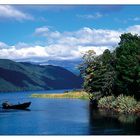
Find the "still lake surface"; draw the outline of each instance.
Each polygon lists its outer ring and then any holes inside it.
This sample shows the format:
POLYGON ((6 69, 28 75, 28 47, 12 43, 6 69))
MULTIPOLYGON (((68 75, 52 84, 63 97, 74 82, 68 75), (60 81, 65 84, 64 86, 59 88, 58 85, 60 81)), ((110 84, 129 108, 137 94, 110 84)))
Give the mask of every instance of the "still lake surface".
POLYGON ((112 134, 118 135, 125 134, 140 134, 140 118, 136 118, 135 116, 127 116, 111 117, 110 115, 106 115, 102 112, 94 111, 90 111, 89 106, 89 102, 85 100, 73 99, 54 99, 32 98, 31 95, 33 93, 61 93, 65 90, 52 90, 50 91, 36 91, 26 92, 4 93, 0 93, 0 103, 7 100, 13 103, 31 101, 32 103, 29 111, 21 110, 5 110, 0 107, 0 135, 101 135, 112 134), (120 122, 120 120, 125 120, 125 123, 120 122))

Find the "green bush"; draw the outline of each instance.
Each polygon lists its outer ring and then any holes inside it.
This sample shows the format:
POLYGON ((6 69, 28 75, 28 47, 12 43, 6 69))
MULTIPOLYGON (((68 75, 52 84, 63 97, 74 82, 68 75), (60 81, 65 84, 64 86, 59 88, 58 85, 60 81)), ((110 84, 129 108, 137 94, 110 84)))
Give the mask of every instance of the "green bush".
POLYGON ((98 102, 98 107, 101 108, 111 109, 120 113, 123 113, 128 114, 140 112, 140 102, 138 102, 133 98, 135 97, 120 95, 119 96, 115 98, 114 96, 109 96, 101 98, 98 102))
POLYGON ((98 107, 101 108, 113 108, 114 104, 112 103, 115 101, 115 97, 113 96, 109 96, 101 98, 100 99, 98 102, 98 107))
POLYGON ((135 112, 136 107, 137 105, 137 101, 133 98, 135 97, 121 95, 116 98, 116 103, 118 111, 118 112, 123 113, 130 113, 135 112))

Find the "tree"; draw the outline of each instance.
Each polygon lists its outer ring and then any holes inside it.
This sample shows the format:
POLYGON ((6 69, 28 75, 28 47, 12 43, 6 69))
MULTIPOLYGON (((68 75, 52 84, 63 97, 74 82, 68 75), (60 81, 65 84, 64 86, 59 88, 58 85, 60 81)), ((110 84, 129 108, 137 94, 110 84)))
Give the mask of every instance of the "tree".
POLYGON ((138 99, 140 99, 140 36, 136 35, 132 35, 131 33, 125 33, 120 36, 120 41, 117 48, 112 52, 111 53, 108 49, 104 51, 102 55, 98 56, 95 55, 94 51, 87 51, 83 57, 83 62, 81 66, 81 71, 84 78, 84 88, 87 92, 92 94, 93 95, 91 99, 91 101, 97 92, 100 94, 100 97, 113 94, 117 96, 120 94, 122 94, 134 96, 138 99))
POLYGON ((136 35, 132 35, 131 33, 125 33, 127 34, 122 34, 120 38, 121 40, 118 47, 117 47, 115 51, 116 55, 116 69, 115 67, 116 75, 116 93, 114 94, 120 94, 122 93, 128 95, 133 95, 137 98, 140 99, 140 36, 136 35))
MULTIPOLYGON (((83 62, 79 65, 78 69, 79 68, 81 74, 84 79, 84 83, 83 86, 86 92, 89 92, 87 93, 92 94, 92 80, 94 76, 94 73, 93 73, 96 60, 95 62, 96 55, 95 57, 95 52, 92 50, 90 50, 86 52, 83 56, 83 58, 82 56, 83 62)), ((93 96, 90 96, 90 100, 94 99, 93 98, 93 96)))
POLYGON ((94 52, 90 50, 91 51, 86 52, 83 57, 83 62, 80 66, 80 71, 81 71, 84 78, 84 84, 83 86, 84 88, 87 92, 92 94, 94 96, 89 96, 91 97, 90 101, 91 100, 96 96, 96 98, 99 98, 106 95, 110 95, 112 92, 114 84, 114 76, 113 61, 114 60, 113 57, 112 53, 108 50, 105 50, 103 54, 99 56, 96 56, 94 52))
POLYGON ((101 93, 103 96, 108 95, 114 94, 113 93, 115 89, 114 90, 115 82, 116 74, 114 69, 115 65, 115 57, 114 53, 112 53, 107 49, 106 49, 101 56, 100 60, 101 58, 102 68, 103 70, 104 68, 103 78, 102 80, 103 82, 101 90, 101 93))

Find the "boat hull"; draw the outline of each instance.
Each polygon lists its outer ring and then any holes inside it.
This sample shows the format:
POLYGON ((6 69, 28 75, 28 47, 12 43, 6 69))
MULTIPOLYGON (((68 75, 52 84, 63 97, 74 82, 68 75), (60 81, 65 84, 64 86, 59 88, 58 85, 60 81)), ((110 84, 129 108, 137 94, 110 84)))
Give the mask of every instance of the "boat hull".
POLYGON ((22 109, 22 110, 26 109, 30 106, 31 102, 26 102, 26 103, 14 105, 7 106, 3 106, 3 109, 22 109))

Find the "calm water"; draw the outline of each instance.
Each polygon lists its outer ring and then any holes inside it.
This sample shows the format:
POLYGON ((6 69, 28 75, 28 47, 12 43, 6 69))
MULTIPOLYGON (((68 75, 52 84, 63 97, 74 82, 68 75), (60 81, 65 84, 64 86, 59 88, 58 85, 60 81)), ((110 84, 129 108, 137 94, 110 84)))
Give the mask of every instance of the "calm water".
MULTIPOLYGON (((112 134, 140 134, 140 119, 133 116, 128 117, 124 116, 113 116, 107 115, 103 112, 94 111, 90 111, 88 101, 83 100, 71 99, 50 99, 32 98, 29 96, 33 93, 40 93, 45 92, 43 91, 36 92, 29 92, 7 93, 0 93, 0 102, 7 100, 13 103, 28 101, 31 101, 32 103, 30 107, 30 111, 16 110, 6 110, 0 109, 0 134, 3 135, 96 135, 101 134, 99 135, 112 134)), ((45 91, 49 93, 60 93, 64 90, 57 90, 55 91, 45 91)))

